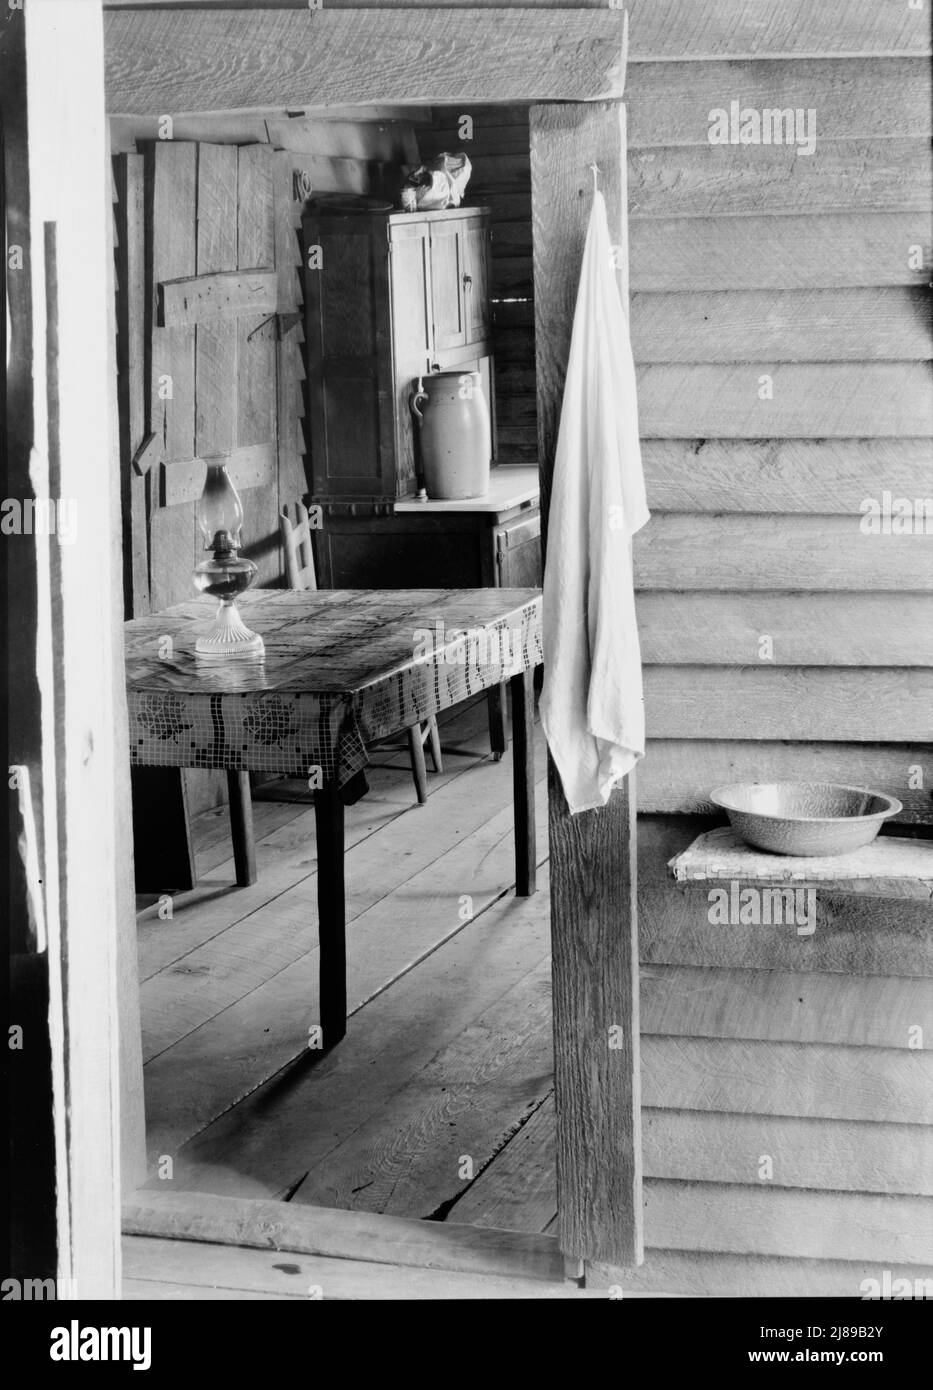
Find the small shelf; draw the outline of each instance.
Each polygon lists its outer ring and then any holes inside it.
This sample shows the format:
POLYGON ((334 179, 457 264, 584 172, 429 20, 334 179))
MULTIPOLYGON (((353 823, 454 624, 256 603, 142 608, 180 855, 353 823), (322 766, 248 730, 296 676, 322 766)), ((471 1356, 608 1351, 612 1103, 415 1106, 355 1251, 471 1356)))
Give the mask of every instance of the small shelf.
POLYGON ((737 881, 779 887, 811 887, 888 898, 933 902, 933 841, 881 835, 867 846, 850 854, 823 858, 783 856, 756 850, 744 842, 728 825, 702 834, 685 850, 670 860, 668 866, 678 883, 737 881))
POLYGON ((498 513, 526 504, 537 504, 540 496, 539 474, 537 466, 519 466, 502 464, 491 468, 489 491, 484 496, 460 501, 426 500, 420 501, 413 497, 397 500, 394 507, 395 514, 426 513, 474 513, 481 512, 498 513))

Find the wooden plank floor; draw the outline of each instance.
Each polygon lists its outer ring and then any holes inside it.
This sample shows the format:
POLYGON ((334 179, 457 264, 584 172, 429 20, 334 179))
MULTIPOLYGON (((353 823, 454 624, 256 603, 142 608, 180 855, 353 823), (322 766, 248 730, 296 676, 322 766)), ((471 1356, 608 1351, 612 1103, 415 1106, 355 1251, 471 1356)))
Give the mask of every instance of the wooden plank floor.
MULTIPOLYGON (((259 880, 251 889, 235 888, 226 809, 207 812, 193 823, 200 883, 170 903, 147 900, 139 914, 139 949, 151 1190, 193 1191, 458 1223, 463 1202, 471 1225, 543 1233, 557 1215, 552 1140, 544 1136, 535 1175, 507 1157, 516 1135, 553 1129, 547 893, 526 900, 514 898, 510 753, 499 764, 489 755, 485 703, 479 702, 450 717, 442 728, 445 771, 429 775, 429 804, 417 807, 406 752, 381 750, 369 778, 372 792, 347 813, 348 991, 351 1013, 348 1038, 328 1057, 308 1046, 308 1029, 317 1019, 316 859, 312 807, 279 797, 293 795, 297 784, 264 787, 254 804, 259 880), (492 1176, 499 1169, 507 1192, 492 1176)), ((546 857, 545 756, 539 726, 537 754, 539 864, 546 857)))
MULTIPOLYGON (((529 900, 514 897, 511 754, 498 764, 489 754, 485 705, 479 702, 443 724, 444 772, 428 776, 429 803, 417 807, 406 752, 379 752, 367 796, 347 814, 348 1036, 327 1056, 307 1045, 317 1014, 316 855, 312 806, 282 799, 295 788, 267 787, 255 803, 258 883, 236 888, 226 808, 204 814, 194 824, 200 879, 195 891, 140 907, 139 942, 150 1179, 126 1210, 126 1297, 249 1299, 326 1297, 548 1297, 581 1292, 565 1280, 557 1243, 544 746, 536 727, 539 893, 529 900)), ((696 831, 677 827, 662 844, 651 824, 643 826, 643 919, 650 933, 669 910, 674 952, 656 950, 642 967, 642 1067, 647 1259, 638 1270, 587 1270, 587 1293, 633 1296, 853 1295, 880 1267, 933 1278, 929 1258, 932 1131, 928 1124, 930 1060, 920 1051, 903 1063, 905 1024, 930 1018, 933 996, 927 979, 893 978, 890 965, 843 970, 715 968, 681 949, 685 910, 663 879, 672 844, 688 843, 696 831), (763 1191, 750 1164, 762 1152, 782 1155, 776 1181, 763 1191)))

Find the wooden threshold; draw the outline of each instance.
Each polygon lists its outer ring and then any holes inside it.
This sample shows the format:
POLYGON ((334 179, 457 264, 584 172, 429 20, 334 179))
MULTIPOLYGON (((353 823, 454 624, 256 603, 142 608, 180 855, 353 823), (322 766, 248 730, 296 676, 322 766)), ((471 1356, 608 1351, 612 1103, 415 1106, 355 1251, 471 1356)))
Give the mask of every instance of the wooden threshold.
POLYGON ((493 1229, 267 1200, 213 1195, 199 1192, 139 1192, 123 1205, 123 1234, 269 1250, 329 1258, 549 1282, 563 1282, 564 1268, 556 1236, 493 1229))
MULTIPOLYGON (((595 1298, 620 1297, 618 1289, 601 1276, 586 1288, 569 1276, 555 1236, 443 1223, 263 1200, 214 1196, 201 1193, 139 1193, 123 1205, 125 1299, 382 1299, 595 1298)), ((624 1297, 680 1297, 652 1287, 625 1293, 624 1297)))

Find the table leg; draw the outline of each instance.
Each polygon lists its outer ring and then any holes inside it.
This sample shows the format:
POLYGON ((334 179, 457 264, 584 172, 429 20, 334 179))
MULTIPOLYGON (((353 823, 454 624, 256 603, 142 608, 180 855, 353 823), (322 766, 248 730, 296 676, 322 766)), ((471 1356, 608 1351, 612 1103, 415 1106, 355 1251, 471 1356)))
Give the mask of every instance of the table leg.
POLYGON ((516 896, 532 896, 536 890, 536 845, 534 767, 534 706, 533 667, 510 679, 512 704, 512 737, 516 891, 516 896))
POLYGON ((427 776, 421 728, 420 723, 408 728, 407 732, 411 767, 416 789, 418 803, 422 805, 427 802, 427 776))
POLYGON ((490 747, 496 761, 500 760, 508 745, 508 712, 506 687, 508 683, 504 682, 487 690, 487 699, 490 741, 490 747))
POLYGON ((254 838, 252 802, 249 773, 227 769, 228 794, 231 829, 237 886, 250 886, 256 882, 255 844, 254 838))
POLYGON ((344 803, 336 781, 327 781, 314 795, 317 854, 317 887, 320 957, 320 1020, 325 1048, 329 1048, 345 1037, 347 1012, 346 983, 344 844, 344 803))

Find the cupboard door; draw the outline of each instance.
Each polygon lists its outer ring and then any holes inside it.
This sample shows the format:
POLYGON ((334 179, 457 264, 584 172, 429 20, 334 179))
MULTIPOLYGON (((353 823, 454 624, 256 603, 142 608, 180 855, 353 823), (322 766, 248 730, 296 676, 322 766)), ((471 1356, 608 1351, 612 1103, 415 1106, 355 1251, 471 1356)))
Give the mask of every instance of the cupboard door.
POLYGON ((395 446, 392 407, 392 376, 389 326, 388 271, 384 225, 359 217, 328 218, 309 214, 303 219, 306 256, 305 291, 306 357, 313 495, 318 501, 389 497, 395 493, 395 446))
POLYGON ((462 281, 464 292, 464 309, 466 340, 468 344, 481 341, 487 338, 489 331, 489 229, 485 222, 471 220, 463 225, 464 270, 462 281))
POLYGON ((497 586, 504 588, 536 588, 542 585, 541 527, 540 512, 536 511, 533 515, 519 517, 496 528, 497 586))
POLYGON ((466 345, 467 333, 464 311, 465 241, 464 232, 465 224, 462 218, 430 223, 431 268, 434 344, 437 354, 466 345))
POLYGON ((396 496, 407 496, 416 490, 415 434, 409 400, 418 380, 431 371, 432 346, 430 240, 426 223, 413 222, 390 227, 390 259, 395 447, 396 496))

